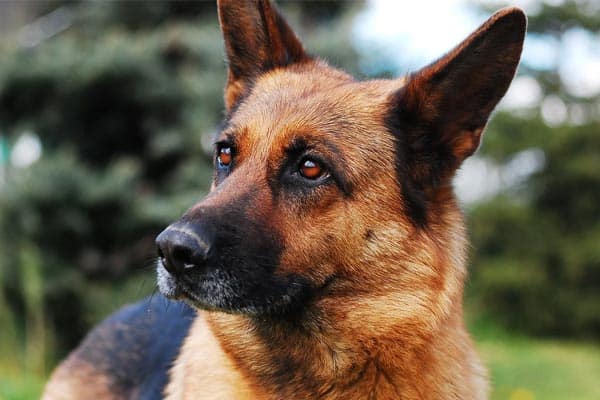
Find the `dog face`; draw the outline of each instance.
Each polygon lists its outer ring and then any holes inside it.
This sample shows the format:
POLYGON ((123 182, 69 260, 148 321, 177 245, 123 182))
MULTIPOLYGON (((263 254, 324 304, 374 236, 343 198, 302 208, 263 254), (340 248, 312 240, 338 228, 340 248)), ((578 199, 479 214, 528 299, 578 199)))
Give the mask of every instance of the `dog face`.
POLYGON ((497 13, 455 49, 431 65, 403 79, 360 82, 308 55, 283 18, 267 0, 220 1, 219 14, 230 71, 224 97, 228 114, 215 143, 215 171, 211 193, 157 237, 160 258, 157 266, 159 288, 164 295, 188 300, 198 307, 263 317, 279 317, 309 311, 325 314, 340 312, 339 302, 345 303, 341 317, 360 323, 370 320, 370 310, 377 306, 379 314, 390 311, 407 321, 416 316, 446 312, 462 293, 464 237, 460 214, 451 189, 451 178, 463 160, 474 152, 491 111, 507 89, 519 61, 526 21, 520 10, 508 9, 497 13))

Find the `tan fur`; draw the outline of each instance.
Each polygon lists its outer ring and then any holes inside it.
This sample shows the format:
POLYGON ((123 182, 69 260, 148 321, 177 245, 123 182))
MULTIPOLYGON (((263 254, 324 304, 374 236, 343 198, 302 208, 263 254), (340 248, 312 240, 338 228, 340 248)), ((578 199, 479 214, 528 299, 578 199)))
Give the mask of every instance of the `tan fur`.
POLYGON ((179 358, 172 371, 172 377, 168 386, 165 391, 167 399, 196 399, 201 392, 202 398, 211 399, 252 399, 257 398, 255 393, 251 389, 241 373, 235 366, 219 345, 218 339, 213 335, 206 321, 207 315, 201 312, 190 330, 194 332, 194 340, 187 340, 184 344, 179 358), (203 371, 200 373, 189 375, 190 371, 203 371))
POLYGON ((123 398, 111 390, 109 378, 101 374, 92 366, 73 357, 68 357, 53 373, 45 389, 41 399, 46 400, 90 399, 96 399, 119 400, 123 398))

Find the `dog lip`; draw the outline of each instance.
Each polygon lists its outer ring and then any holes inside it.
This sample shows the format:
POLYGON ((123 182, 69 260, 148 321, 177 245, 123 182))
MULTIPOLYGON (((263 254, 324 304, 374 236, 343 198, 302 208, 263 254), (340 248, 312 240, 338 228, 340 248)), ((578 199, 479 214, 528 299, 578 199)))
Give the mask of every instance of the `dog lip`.
POLYGON ((185 301, 194 307, 205 309, 212 309, 208 305, 201 301, 192 288, 193 283, 186 280, 186 275, 176 276, 167 271, 160 257, 157 261, 157 278, 158 288, 161 294, 170 299, 185 301))
POLYGON ((217 307, 214 307, 199 299, 192 289, 188 287, 185 283, 179 283, 178 287, 180 291, 180 296, 178 299, 184 301, 193 307, 207 311, 218 311, 227 312, 228 310, 217 307))
POLYGON ((183 297, 183 292, 180 280, 168 272, 164 266, 164 264, 160 258, 157 261, 157 285, 160 293, 164 296, 170 299, 175 300, 181 300, 183 297))
MULTIPOLYGON (((202 276, 195 275, 191 276, 184 274, 175 276, 166 270, 160 258, 157 261, 158 287, 160 292, 166 297, 175 300, 185 301, 193 307, 209 311, 236 312, 230 309, 211 305, 204 300, 201 294, 197 292, 199 282, 194 280, 193 278, 202 280, 202 276)), ((314 304, 334 294, 335 288, 335 284, 339 277, 334 274, 330 274, 320 284, 314 281, 311 293, 307 299, 309 308, 311 303, 314 304)))
POLYGON ((196 303, 197 301, 192 290, 188 288, 185 284, 181 282, 176 281, 174 282, 170 282, 171 286, 166 290, 165 290, 159 286, 159 290, 164 296, 173 300, 189 300, 196 303))
POLYGON ((159 281, 161 279, 163 284, 159 283, 159 290, 164 296, 175 300, 186 300, 190 302, 195 306, 199 306, 201 303, 188 283, 180 277, 176 277, 164 270, 164 275, 159 277, 159 281))

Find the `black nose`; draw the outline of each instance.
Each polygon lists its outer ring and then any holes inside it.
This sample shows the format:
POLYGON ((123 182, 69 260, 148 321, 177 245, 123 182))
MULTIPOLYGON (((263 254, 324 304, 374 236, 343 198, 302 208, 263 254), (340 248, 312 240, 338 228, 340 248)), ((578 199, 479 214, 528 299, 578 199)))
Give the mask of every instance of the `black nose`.
POLYGON ((205 265, 211 244, 206 234, 196 227, 189 224, 175 224, 166 228, 156 239, 156 243, 159 257, 166 270, 175 275, 181 274, 189 270, 201 268, 205 265))

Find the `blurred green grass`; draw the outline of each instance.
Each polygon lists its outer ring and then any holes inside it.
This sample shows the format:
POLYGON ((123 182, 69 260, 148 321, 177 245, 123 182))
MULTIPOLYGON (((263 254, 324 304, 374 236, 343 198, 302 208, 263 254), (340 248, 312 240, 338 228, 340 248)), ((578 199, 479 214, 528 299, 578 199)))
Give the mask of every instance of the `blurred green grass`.
POLYGON ((491 400, 600 400, 600 349, 598 345, 551 340, 544 340, 504 335, 501 339, 497 337, 476 337, 477 347, 489 370, 492 389, 491 400))
MULTIPOLYGON (((6 371, 6 366, 0 364, 0 400, 22 400, 39 399, 42 391, 45 378, 37 375, 25 375, 12 372, 6 371)), ((4 363, 1 360, 0 363, 4 363)))
POLYGON ((547 339, 533 338, 509 331, 495 323, 493 318, 467 301, 468 326, 481 356, 489 371, 490 384, 492 389, 491 400, 600 400, 600 344, 589 342, 577 342, 570 340, 547 339))
POLYGON ((578 400, 595 400, 600 399, 600 352, 598 346, 586 344, 538 340, 522 338, 507 338, 501 341, 485 338, 478 341, 478 349, 486 362, 491 373, 491 381, 493 388, 492 399, 527 400, 578 400))
MULTIPOLYGON (((592 343, 581 343, 558 340, 534 339, 509 332, 495 325, 487 317, 476 315, 469 323, 479 351, 490 371, 490 377, 493 389, 491 400, 600 400, 600 345, 592 343)), ((0 400, 26 400, 39 398, 46 377, 41 374, 25 373, 15 364, 7 364, 7 358, 0 359, 0 400)))

